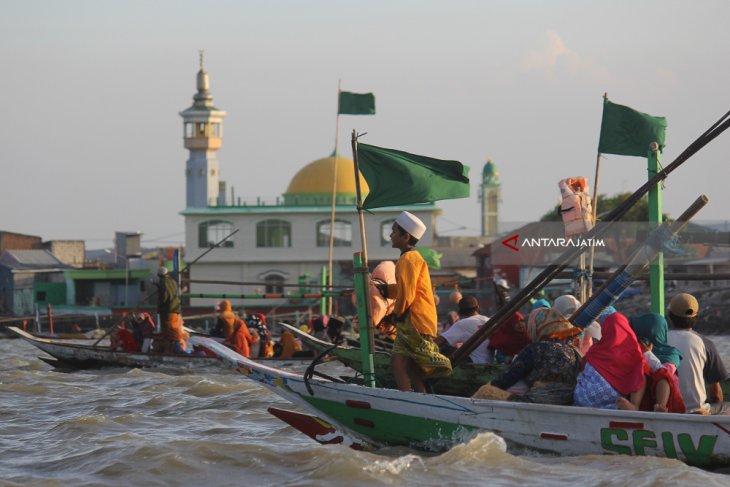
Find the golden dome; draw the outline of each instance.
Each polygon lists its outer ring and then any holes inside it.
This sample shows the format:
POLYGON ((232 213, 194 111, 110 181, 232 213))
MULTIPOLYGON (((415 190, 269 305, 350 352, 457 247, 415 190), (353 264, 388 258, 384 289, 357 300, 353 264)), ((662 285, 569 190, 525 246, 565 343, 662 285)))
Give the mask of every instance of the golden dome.
MULTIPOLYGON (((303 204, 307 205, 320 204, 331 204, 333 177, 335 158, 331 156, 311 162, 298 171, 292 179, 284 195, 287 204, 303 204)), ((338 156, 336 160, 337 166, 337 182, 336 187, 338 203, 342 204, 354 202, 356 191, 353 169, 353 160, 346 157, 338 156)), ((362 198, 364 199, 369 190, 367 183, 360 173, 360 179, 362 198)))

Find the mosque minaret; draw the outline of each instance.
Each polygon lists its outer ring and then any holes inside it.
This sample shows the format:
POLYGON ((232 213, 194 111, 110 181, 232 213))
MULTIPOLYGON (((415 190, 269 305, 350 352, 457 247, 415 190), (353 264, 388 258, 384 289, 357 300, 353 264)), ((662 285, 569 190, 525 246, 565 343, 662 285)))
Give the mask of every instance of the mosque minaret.
POLYGON ((501 186, 499 174, 495 165, 491 160, 488 160, 483 168, 482 181, 480 191, 482 208, 481 209, 482 222, 481 223, 481 235, 493 237, 498 234, 500 192, 501 186))
POLYGON ((209 77, 204 68, 204 59, 202 49, 200 55, 200 69, 197 74, 197 92, 193 97, 194 102, 191 107, 179 113, 184 121, 184 147, 189 150, 190 154, 186 164, 186 208, 204 208, 218 203, 219 196, 225 198, 225 190, 220 191, 219 168, 217 152, 221 148, 223 119, 227 113, 213 106, 213 98, 209 90, 209 77))

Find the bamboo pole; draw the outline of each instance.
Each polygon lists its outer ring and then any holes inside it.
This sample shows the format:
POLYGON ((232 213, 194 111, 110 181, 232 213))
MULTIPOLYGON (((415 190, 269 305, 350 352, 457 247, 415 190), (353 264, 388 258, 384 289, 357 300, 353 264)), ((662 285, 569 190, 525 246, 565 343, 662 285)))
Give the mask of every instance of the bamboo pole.
MULTIPOLYGON (((327 281, 328 289, 332 289, 333 279, 333 257, 334 237, 335 215, 337 191, 337 175, 338 169, 337 164, 338 156, 340 108, 339 101, 341 90, 341 78, 338 82, 338 97, 336 123, 335 144, 333 162, 333 177, 331 202, 330 231, 328 265, 328 272, 327 281)), ((332 297, 327 297, 327 313, 332 315, 332 297)))
MULTIPOLYGON (((593 194, 592 214, 594 223, 595 226, 597 216, 598 185, 600 171, 600 161, 602 154, 597 152, 593 194)), ((592 296, 594 260, 595 250, 592 246, 589 253, 589 259, 587 281, 587 297, 592 296)), ((607 99, 607 92, 604 92, 603 99, 604 97, 604 106, 607 99)))
POLYGON ((367 295, 369 287, 369 276, 365 228, 362 201, 359 166, 358 162, 357 133, 353 129, 351 142, 353 157, 356 192, 356 202, 358 214, 362 247, 362 252, 356 252, 353 257, 353 265, 355 273, 356 296, 360 334, 361 351, 362 355, 364 384, 371 387, 375 387, 375 376, 374 361, 372 351, 375 347, 374 342, 374 331, 370 318, 372 314, 370 308, 370 299, 367 295))

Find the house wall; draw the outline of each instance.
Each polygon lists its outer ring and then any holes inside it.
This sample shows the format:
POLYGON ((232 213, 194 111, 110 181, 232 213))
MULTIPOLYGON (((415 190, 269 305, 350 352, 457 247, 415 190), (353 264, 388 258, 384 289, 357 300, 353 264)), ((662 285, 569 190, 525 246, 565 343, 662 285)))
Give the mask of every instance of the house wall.
POLYGON ((85 249, 85 242, 82 240, 53 240, 43 243, 43 248, 50 251, 55 257, 65 264, 75 267, 83 267, 84 263, 85 249))
POLYGON ((42 249, 42 241, 41 237, 19 234, 10 232, 0 231, 0 253, 6 250, 25 250, 42 249))

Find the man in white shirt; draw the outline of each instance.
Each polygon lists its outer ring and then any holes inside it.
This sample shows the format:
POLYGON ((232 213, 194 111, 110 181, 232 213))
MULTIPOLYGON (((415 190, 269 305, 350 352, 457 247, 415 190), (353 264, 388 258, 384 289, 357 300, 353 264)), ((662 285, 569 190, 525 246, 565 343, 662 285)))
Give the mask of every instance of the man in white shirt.
MULTIPOLYGON (((440 348, 447 344, 453 347, 457 348, 468 339, 480 328, 488 321, 487 317, 479 314, 479 305, 477 300, 474 296, 466 295, 458 302, 458 312, 460 319, 454 323, 451 327, 440 335, 436 337, 435 342, 440 348)), ((471 362, 479 364, 491 363, 493 359, 492 353, 488 349, 489 340, 485 340, 470 354, 471 362)))
POLYGON ((709 339, 701 336, 692 329, 697 319, 699 308, 698 303, 695 297, 686 293, 681 293, 674 297, 670 303, 668 317, 674 329, 669 330, 667 343, 679 349, 682 358, 678 373, 680 390, 688 413, 713 414, 727 414, 730 410, 730 403, 724 402, 720 382, 728 379, 728 374, 714 345, 709 339), (707 397, 706 384, 710 392, 710 398, 707 397))

